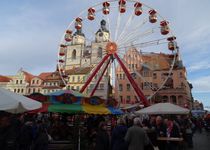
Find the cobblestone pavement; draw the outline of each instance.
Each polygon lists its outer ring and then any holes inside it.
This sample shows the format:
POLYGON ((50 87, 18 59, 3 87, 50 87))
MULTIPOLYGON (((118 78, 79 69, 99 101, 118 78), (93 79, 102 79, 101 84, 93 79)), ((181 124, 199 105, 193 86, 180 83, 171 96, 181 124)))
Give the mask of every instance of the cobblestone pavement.
POLYGON ((210 150, 210 131, 208 132, 207 133, 204 129, 202 133, 199 133, 198 131, 194 134, 193 139, 194 145, 193 143, 194 147, 192 150, 210 150))

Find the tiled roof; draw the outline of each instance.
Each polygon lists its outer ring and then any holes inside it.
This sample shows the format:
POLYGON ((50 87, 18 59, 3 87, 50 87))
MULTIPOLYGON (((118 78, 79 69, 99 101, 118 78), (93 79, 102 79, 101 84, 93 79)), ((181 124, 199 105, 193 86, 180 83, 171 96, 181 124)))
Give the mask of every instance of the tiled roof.
POLYGON ((36 77, 35 76, 25 71, 21 71, 23 72, 25 76, 25 80, 28 82, 30 82, 32 78, 36 77))
POLYGON ((11 79, 12 81, 12 79, 6 76, 4 76, 0 75, 0 82, 9 82, 11 79))
POLYGON ((37 76, 44 80, 54 72, 45 72, 40 74, 37 76))

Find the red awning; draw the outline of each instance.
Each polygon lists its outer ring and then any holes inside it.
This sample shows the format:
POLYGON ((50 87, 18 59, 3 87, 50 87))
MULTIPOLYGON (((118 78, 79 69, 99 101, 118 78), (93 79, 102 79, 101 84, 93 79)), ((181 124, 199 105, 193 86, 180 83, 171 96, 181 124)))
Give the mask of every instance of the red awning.
POLYGON ((51 103, 43 103, 41 108, 27 112, 30 113, 41 113, 48 112, 48 108, 50 104, 51 103))

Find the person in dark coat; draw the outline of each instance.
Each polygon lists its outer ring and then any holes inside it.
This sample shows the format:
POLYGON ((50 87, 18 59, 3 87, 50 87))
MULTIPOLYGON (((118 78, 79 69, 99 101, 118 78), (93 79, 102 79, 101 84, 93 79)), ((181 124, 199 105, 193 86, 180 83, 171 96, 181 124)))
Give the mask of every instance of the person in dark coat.
POLYGON ((128 150, 144 150, 144 147, 148 145, 149 145, 149 139, 146 133, 142 127, 141 129, 141 122, 139 118, 134 118, 133 125, 133 126, 129 128, 126 134, 125 139, 127 143, 128 141, 128 150))
POLYGON ((106 130, 106 126, 105 122, 100 122, 99 125, 99 129, 96 136, 96 145, 95 150, 109 150, 110 147, 109 136, 106 130))
MULTIPOLYGON (((173 120, 169 118, 167 124, 167 137, 171 137, 176 138, 180 137, 180 131, 178 127, 173 121, 173 120)), ((167 150, 177 150, 178 148, 178 143, 173 141, 174 142, 170 141, 168 141, 166 147, 167 145, 167 150)))
POLYGON ((35 138, 33 150, 47 150, 48 148, 48 135, 46 130, 43 125, 39 127, 36 139, 35 138))
MULTIPOLYGON (((157 116, 156 118, 155 129, 157 136, 158 137, 166 137, 166 130, 167 128, 165 124, 164 124, 161 116, 157 116)), ((164 141, 158 141, 157 144, 159 149, 161 150, 165 150, 166 142, 164 141)))
POLYGON ((27 121, 23 126, 21 129, 20 134, 18 136, 17 141, 18 139, 17 143, 18 141, 19 150, 30 150, 31 148, 33 138, 32 129, 32 123, 31 121, 27 121))
POLYGON ((112 133, 111 142, 111 150, 127 150, 128 148, 128 146, 125 140, 124 139, 127 131, 127 127, 125 123, 125 120, 121 118, 120 117, 117 121, 117 126, 113 129, 112 133))

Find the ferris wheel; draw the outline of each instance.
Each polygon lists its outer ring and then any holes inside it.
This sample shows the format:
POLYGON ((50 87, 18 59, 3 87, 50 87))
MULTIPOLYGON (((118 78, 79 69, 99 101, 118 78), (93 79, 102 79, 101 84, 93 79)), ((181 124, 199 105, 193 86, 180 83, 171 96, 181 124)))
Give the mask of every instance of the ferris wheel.
POLYGON ((61 40, 58 55, 58 66, 60 74, 65 84, 68 85, 68 75, 67 73, 73 64, 81 70, 87 67, 92 67, 91 73, 88 76, 84 85, 80 90, 80 92, 84 92, 96 75, 98 76, 97 80, 89 95, 93 96, 102 78, 105 74, 109 74, 112 84, 119 95, 120 94, 119 79, 117 71, 124 72, 126 80, 130 83, 132 90, 138 98, 145 106, 149 105, 147 99, 151 98, 161 89, 162 89, 170 77, 178 54, 178 48, 175 36, 173 34, 169 22, 158 13, 158 11, 147 5, 142 3, 137 0, 109 0, 87 8, 74 18, 67 28, 61 40), (149 78, 142 73, 142 70, 150 70, 152 73, 161 69, 164 70, 165 75, 155 88, 151 83, 153 78, 149 78), (148 83, 147 86, 152 92, 146 97, 142 88, 134 77, 136 76, 144 83, 148 83))

